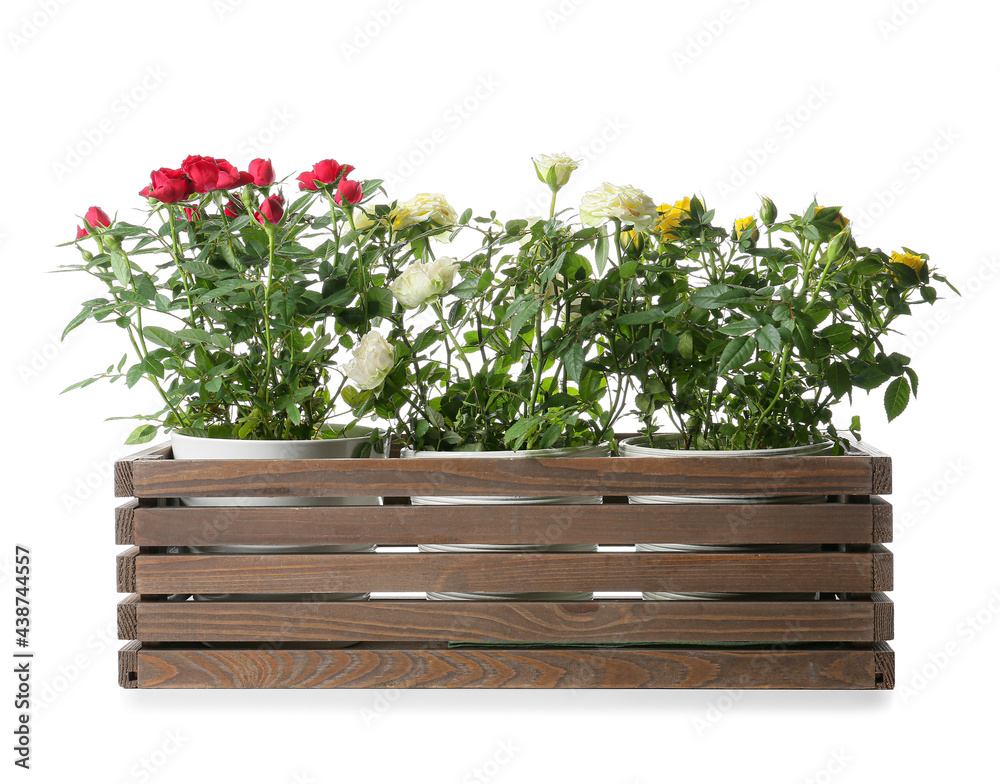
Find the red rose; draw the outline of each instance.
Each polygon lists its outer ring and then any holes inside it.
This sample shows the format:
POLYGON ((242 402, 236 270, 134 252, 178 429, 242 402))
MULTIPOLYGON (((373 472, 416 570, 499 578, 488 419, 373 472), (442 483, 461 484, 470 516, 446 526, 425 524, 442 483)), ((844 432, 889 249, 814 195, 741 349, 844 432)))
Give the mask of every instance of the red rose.
POLYGON ((269 186, 274 183, 275 178, 274 171, 270 159, 262 159, 258 158, 251 161, 248 167, 249 174, 252 176, 254 184, 259 187, 269 186))
POLYGON ((318 189, 317 182, 321 184, 332 184, 337 182, 338 178, 345 177, 351 173, 355 167, 348 165, 341 165, 334 159, 325 159, 316 163, 311 171, 301 173, 297 178, 300 182, 299 190, 314 191, 318 189))
POLYGON ((92 206, 84 216, 85 221, 92 227, 98 226, 109 227, 111 223, 109 216, 100 207, 92 206))
POLYGON ((284 212, 284 198, 279 194, 267 198, 261 203, 259 211, 255 213, 256 219, 263 225, 265 220, 271 224, 278 224, 282 219, 284 212))
POLYGON ((76 239, 78 240, 89 236, 89 232, 82 226, 78 225, 77 230, 76 239))
POLYGON ((225 216, 232 218, 238 217, 241 213, 243 209, 242 203, 234 199, 230 199, 224 207, 223 210, 225 216))
POLYGON ((253 182, 253 178, 249 172, 241 172, 226 160, 202 156, 188 156, 182 163, 182 169, 192 181, 195 193, 205 193, 215 190, 226 190, 243 186, 253 182))
POLYGON ((341 204, 345 201, 350 204, 357 204, 361 202, 364 196, 362 185, 358 182, 345 179, 341 179, 335 199, 337 204, 341 204))
POLYGON ((200 219, 201 215, 197 208, 193 207, 187 207, 187 206, 183 208, 187 221, 191 222, 195 219, 200 219))
POLYGON ((190 180, 182 169, 161 168, 152 172, 150 176, 151 184, 139 192, 141 196, 154 198, 163 203, 174 203, 186 199, 195 192, 190 180))

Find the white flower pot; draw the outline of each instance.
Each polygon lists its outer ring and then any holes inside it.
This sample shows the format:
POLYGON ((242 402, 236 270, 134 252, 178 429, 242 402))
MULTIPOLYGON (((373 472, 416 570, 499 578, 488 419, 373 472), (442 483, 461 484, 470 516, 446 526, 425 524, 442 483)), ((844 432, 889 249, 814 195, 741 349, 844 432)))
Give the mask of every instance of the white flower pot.
MULTIPOLYGON (((214 459, 259 459, 264 460, 358 458, 368 443, 372 428, 355 426, 350 437, 309 440, 247 440, 195 437, 171 432, 171 442, 174 458, 195 460, 214 459)), ((381 504, 381 497, 226 497, 222 498, 180 498, 182 505, 200 507, 269 506, 368 506, 381 504)), ((375 544, 355 545, 296 546, 260 545, 207 545, 187 548, 193 554, 278 554, 301 553, 363 553, 375 551, 375 544)), ((273 601, 277 600, 342 601, 368 600, 369 593, 316 593, 312 594, 218 594, 194 596, 196 601, 273 601)), ((373 452, 372 458, 381 458, 386 455, 373 452)))
MULTIPOLYGON (((679 442, 680 436, 672 434, 654 437, 654 443, 662 443, 662 447, 646 445, 644 436, 628 439, 620 443, 619 454, 624 457, 650 457, 681 460, 688 458, 709 456, 726 458, 733 457, 802 456, 829 454, 835 445, 829 441, 788 448, 720 451, 712 450, 689 450, 669 448, 679 442)), ((629 496, 629 504, 717 504, 721 505, 770 504, 805 504, 825 502, 826 497, 821 495, 688 495, 684 496, 629 496)), ((636 552, 704 552, 708 553, 745 552, 819 552, 819 545, 728 545, 661 543, 641 543, 636 545, 636 552)), ((753 598, 755 594, 723 593, 719 594, 663 592, 643 592, 644 599, 710 599, 753 598)), ((813 598, 813 594, 788 594, 788 598, 813 598)), ((783 596, 772 593, 772 597, 783 596)))
MULTIPOLYGON (((600 496, 563 495, 563 496, 429 496, 411 497, 411 504, 449 506, 472 505, 571 505, 600 504, 604 499, 600 496)), ((446 452, 402 450, 401 457, 413 459, 443 457, 465 459, 508 457, 520 458, 585 457, 605 457, 610 455, 610 449, 601 445, 577 447, 513 451, 503 450, 480 452, 446 452)), ((595 552, 598 544, 577 544, 547 545, 542 543, 518 545, 466 544, 450 545, 420 544, 419 551, 429 553, 522 552, 595 552)), ((427 592, 427 598, 436 600, 551 601, 589 601, 594 598, 592 592, 527 592, 505 593, 427 592)))

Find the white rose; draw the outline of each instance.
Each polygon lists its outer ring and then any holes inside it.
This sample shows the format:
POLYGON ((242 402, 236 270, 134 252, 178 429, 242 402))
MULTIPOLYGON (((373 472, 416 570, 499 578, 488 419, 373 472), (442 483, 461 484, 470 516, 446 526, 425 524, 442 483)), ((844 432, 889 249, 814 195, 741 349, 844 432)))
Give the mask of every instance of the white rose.
POLYGON ((458 214, 442 194, 421 193, 409 200, 398 205, 392 214, 393 227, 397 230, 429 221, 435 225, 444 227, 456 225, 458 221, 458 214))
POLYGON ((360 204, 354 206, 351 216, 353 220, 355 230, 361 231, 375 225, 377 221, 374 212, 370 213, 360 204))
POLYGON ((378 389, 382 384, 395 363, 395 351, 378 332, 372 331, 366 334, 355 347, 353 353, 353 358, 344 365, 344 373, 353 381, 361 391, 378 389))
POLYGON ((580 217, 583 224, 592 227, 599 226, 611 219, 618 219, 624 224, 629 224, 640 230, 647 230, 658 218, 656 207, 650 198, 643 192, 630 186, 616 186, 605 182, 600 188, 587 192, 582 199, 580 210, 580 217))
POLYGON ((555 190, 562 188, 569 180, 573 171, 579 167, 579 163, 566 154, 554 154, 552 155, 540 155, 533 160, 538 178, 555 190))
POLYGON ((416 308, 429 303, 452 289, 459 264, 454 258, 442 257, 428 262, 413 261, 389 286, 391 293, 404 308, 416 308))

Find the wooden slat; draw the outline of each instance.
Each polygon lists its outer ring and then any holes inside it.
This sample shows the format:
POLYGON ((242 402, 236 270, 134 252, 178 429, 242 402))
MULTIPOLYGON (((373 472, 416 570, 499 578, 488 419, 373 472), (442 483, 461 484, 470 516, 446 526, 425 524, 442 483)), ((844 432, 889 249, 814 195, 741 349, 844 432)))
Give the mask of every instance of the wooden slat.
POLYGON ((878 593, 872 594, 874 615, 874 641, 880 641, 892 640, 894 636, 894 604, 885 593, 878 593))
POLYGON ((118 666, 119 685, 123 688, 138 688, 139 684, 137 672, 138 668, 138 654, 142 647, 139 642, 129 642, 119 651, 118 666))
POLYGON ((172 457, 172 450, 169 444, 158 444, 135 453, 117 461, 114 466, 114 484, 116 497, 127 497, 135 495, 134 488, 134 472, 136 464, 143 462, 166 460, 172 457))
POLYGON ((783 591, 859 592, 891 589, 891 552, 858 552, 709 554, 701 553, 540 553, 408 554, 181 555, 131 554, 134 585, 129 589, 129 568, 120 568, 119 590, 151 594, 400 591, 783 591))
POLYGON ((875 660, 875 689, 889 690, 894 689, 895 679, 895 657, 893 649, 884 642, 878 642, 873 645, 875 660))
POLYGON ((120 593, 131 593, 136 592, 137 588, 136 571, 136 563, 139 553, 139 548, 132 547, 119 554, 116 558, 116 577, 117 591, 120 593))
POLYGON ((494 506, 485 515, 479 507, 384 506, 380 507, 138 507, 133 502, 117 509, 118 543, 146 546, 199 545, 331 545, 375 542, 385 545, 413 545, 421 543, 549 544, 570 543, 632 544, 639 542, 736 543, 867 543, 881 530, 875 516, 892 507, 879 499, 874 503, 838 503, 807 505, 629 505, 625 504, 529 506, 494 506))
POLYGON ((893 554, 888 549, 881 545, 873 545, 871 548, 873 572, 873 591, 893 591, 894 579, 894 567, 893 554))
POLYGON ((892 494, 892 458, 884 452, 863 441, 857 441, 850 444, 852 452, 869 456, 872 461, 872 494, 892 494))
POLYGON ((116 494, 153 498, 178 497, 300 497, 372 495, 375 487, 384 496, 486 495, 513 494, 529 496, 590 493, 612 495, 669 494, 873 494, 873 461, 883 459, 854 454, 834 457, 704 457, 673 460, 646 457, 570 458, 490 458, 458 460, 453 458, 361 460, 344 459, 308 460, 134 460, 127 463, 129 482, 116 483, 116 494))
POLYGON ((210 602, 126 601, 119 604, 119 637, 150 642, 186 642, 205 639, 216 642, 325 642, 333 640, 393 642, 449 641, 482 642, 553 642, 568 641, 594 643, 647 642, 867 642, 886 638, 876 636, 873 599, 861 601, 679 601, 605 600, 571 603, 543 602, 451 602, 416 600, 375 600, 367 602, 210 602))
MULTIPOLYGON (((891 504, 878 496, 871 496, 870 501, 872 510, 873 528, 871 541, 877 543, 893 542, 893 508, 891 504)), ((846 543, 851 540, 838 540, 846 543)))
POLYGON ((284 650, 140 648, 136 653, 138 688, 655 688, 858 689, 892 688, 892 650, 885 645, 851 648, 834 647, 742 650, 703 648, 614 649, 450 649, 442 647, 393 647, 376 644, 343 649, 294 649, 284 650))

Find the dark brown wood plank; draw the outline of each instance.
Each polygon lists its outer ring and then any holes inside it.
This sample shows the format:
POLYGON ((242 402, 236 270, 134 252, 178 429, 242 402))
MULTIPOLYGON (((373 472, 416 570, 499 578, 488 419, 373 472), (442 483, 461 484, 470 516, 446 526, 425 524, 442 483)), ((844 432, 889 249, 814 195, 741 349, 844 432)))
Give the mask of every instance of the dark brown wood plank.
POLYGON ((128 497, 134 495, 134 470, 136 465, 141 462, 166 460, 172 457, 172 450, 169 444, 157 444, 116 461, 114 467, 114 484, 116 497, 128 497))
POLYGON ((894 605, 891 599, 884 593, 879 592, 872 595, 874 615, 874 641, 885 641, 894 639, 894 605))
POLYGON ((136 570, 136 560, 139 554, 139 547, 131 547, 117 555, 116 561, 116 577, 117 591, 120 593, 133 593, 137 591, 136 570))
POLYGON ((872 494, 873 458, 862 454, 831 457, 709 457, 678 460, 651 458, 510 458, 456 459, 452 458, 361 460, 139 460, 128 462, 132 475, 128 487, 116 488, 116 494, 150 498, 173 497, 262 497, 361 496, 377 494, 387 496, 483 495, 514 494, 529 496, 590 493, 611 495, 652 494, 872 494))
POLYGON ((873 646, 875 659, 875 688, 878 689, 890 690, 894 689, 895 681, 895 657, 893 649, 884 642, 878 642, 873 646))
POLYGON ((115 540, 116 544, 135 544, 135 512, 138 507, 138 501, 133 499, 115 508, 115 540))
POLYGON ((873 520, 872 542, 881 543, 893 542, 893 508, 891 504, 878 496, 872 496, 870 500, 873 520))
POLYGON ((671 688, 772 689, 872 689, 885 687, 886 665, 891 659, 891 649, 845 648, 739 650, 703 648, 618 649, 452 649, 437 647, 358 647, 342 649, 233 650, 150 648, 143 646, 138 652, 138 688, 671 688))
POLYGON ((872 493, 879 494, 892 494, 892 461, 890 456, 884 452, 863 441, 856 441, 851 443, 851 451, 857 454, 867 455, 871 458, 872 480, 872 493))
POLYGON ((731 554, 679 553, 540 553, 408 554, 186 555, 144 554, 135 556, 135 587, 132 592, 156 594, 205 593, 408 591, 786 591, 854 592, 884 590, 884 567, 880 586, 876 587, 872 552, 819 552, 815 553, 747 553, 731 554))
POLYGON ((881 592, 893 590, 894 580, 894 565, 892 552, 880 544, 871 546, 873 573, 873 590, 881 592))
POLYGON ((138 654, 142 647, 139 642, 130 642, 119 650, 118 663, 118 671, 119 685, 123 688, 139 688, 138 673, 138 654))
POLYGON ((117 525, 121 542, 147 546, 243 544, 324 545, 375 543, 386 545, 413 545, 421 543, 551 544, 570 543, 632 544, 639 542, 736 543, 860 543, 872 541, 874 511, 889 505, 831 503, 811 505, 629 505, 625 504, 529 506, 495 506, 485 515, 479 507, 428 507, 424 506, 338 507, 119 507, 120 516, 130 522, 117 525))
POLYGON ((683 601, 602 600, 571 603, 543 602, 452 602, 413 600, 375 600, 367 602, 139 602, 127 600, 119 604, 119 633, 122 639, 137 639, 147 642, 184 642, 202 640, 217 642, 323 642, 338 640, 390 642, 394 641, 537 642, 637 643, 648 642, 871 642, 874 638, 872 600, 861 601, 683 601))

